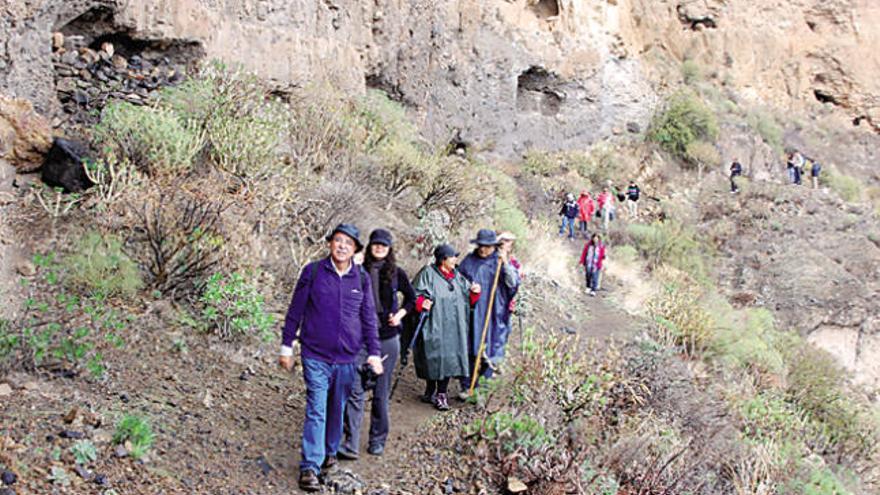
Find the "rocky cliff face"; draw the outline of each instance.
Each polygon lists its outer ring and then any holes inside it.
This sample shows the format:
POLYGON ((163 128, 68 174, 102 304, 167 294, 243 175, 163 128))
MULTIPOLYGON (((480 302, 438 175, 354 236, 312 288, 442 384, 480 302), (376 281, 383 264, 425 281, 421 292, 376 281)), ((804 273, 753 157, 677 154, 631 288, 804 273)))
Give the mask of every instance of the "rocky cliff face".
POLYGON ((324 1, 291 0, 3 0, 0 7, 4 14, 0 32, 0 91, 33 100, 38 110, 51 113, 60 109, 53 85, 52 32, 81 37, 96 50, 107 39, 146 50, 235 61, 284 86, 302 87, 329 81, 346 91, 361 91, 366 87, 379 87, 409 106, 431 140, 473 143, 511 155, 533 147, 560 148, 585 145, 610 134, 644 126, 670 74, 677 75, 677 65, 684 58, 696 59, 720 80, 749 97, 786 108, 821 102, 838 106, 855 122, 880 126, 880 83, 875 79, 880 59, 874 48, 880 40, 880 6, 865 0, 799 0, 788 2, 733 0, 494 0, 485 2, 420 0, 324 1))

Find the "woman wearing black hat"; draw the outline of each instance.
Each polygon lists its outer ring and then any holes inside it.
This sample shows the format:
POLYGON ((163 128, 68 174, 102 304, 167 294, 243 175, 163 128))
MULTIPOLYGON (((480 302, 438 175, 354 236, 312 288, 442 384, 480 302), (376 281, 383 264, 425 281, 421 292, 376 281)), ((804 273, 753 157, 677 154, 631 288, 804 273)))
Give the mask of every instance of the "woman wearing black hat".
MULTIPOLYGON (((391 233, 384 229, 376 229, 371 233, 363 264, 365 271, 369 274, 379 323, 379 333, 381 353, 385 360, 383 364, 386 370, 393 370, 399 357, 401 322, 405 315, 415 310, 415 294, 407 274, 396 263, 391 233), (399 304, 398 293, 402 294, 403 302, 399 304)), ((368 453, 375 455, 382 455, 389 430, 388 406, 392 375, 390 371, 379 376, 373 393, 368 448, 368 453)), ((344 428, 344 440, 338 452, 340 458, 353 460, 359 458, 360 430, 363 416, 366 393, 358 376, 346 404, 344 428)))
POLYGON ((417 376, 426 381, 426 389, 422 401, 433 403, 439 411, 449 410, 447 394, 450 378, 468 375, 468 349, 467 345, 469 306, 478 301, 480 288, 469 283, 456 269, 458 253, 449 244, 443 244, 434 249, 434 263, 424 267, 417 275, 413 284, 417 295, 416 310, 420 312, 429 311, 416 340, 414 359, 417 376))

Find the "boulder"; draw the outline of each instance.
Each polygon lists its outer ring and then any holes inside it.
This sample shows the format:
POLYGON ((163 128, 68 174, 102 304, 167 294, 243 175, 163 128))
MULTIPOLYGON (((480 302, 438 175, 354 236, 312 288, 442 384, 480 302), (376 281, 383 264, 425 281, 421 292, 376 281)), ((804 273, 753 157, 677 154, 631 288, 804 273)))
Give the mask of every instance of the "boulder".
POLYGON ((50 186, 63 188, 65 192, 72 193, 81 192, 94 185, 86 174, 83 164, 88 152, 87 146, 78 142, 61 138, 56 138, 42 166, 42 181, 50 186))
POLYGON ((39 168, 46 153, 52 145, 52 131, 49 122, 34 111, 33 105, 28 100, 12 98, 0 94, 0 158, 4 158, 14 165, 18 172, 31 172, 39 168))

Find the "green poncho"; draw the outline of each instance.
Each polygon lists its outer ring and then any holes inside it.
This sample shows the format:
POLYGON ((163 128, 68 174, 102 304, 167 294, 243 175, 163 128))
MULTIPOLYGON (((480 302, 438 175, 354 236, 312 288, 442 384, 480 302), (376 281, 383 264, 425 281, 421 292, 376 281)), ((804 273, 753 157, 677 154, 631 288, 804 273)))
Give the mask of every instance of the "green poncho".
POLYGON ((433 305, 425 321, 415 346, 414 360, 417 376, 422 379, 435 380, 451 377, 469 376, 467 342, 469 310, 469 283, 457 270, 453 279, 447 280, 435 265, 427 265, 416 275, 413 285, 417 296, 423 296, 432 301, 433 305))

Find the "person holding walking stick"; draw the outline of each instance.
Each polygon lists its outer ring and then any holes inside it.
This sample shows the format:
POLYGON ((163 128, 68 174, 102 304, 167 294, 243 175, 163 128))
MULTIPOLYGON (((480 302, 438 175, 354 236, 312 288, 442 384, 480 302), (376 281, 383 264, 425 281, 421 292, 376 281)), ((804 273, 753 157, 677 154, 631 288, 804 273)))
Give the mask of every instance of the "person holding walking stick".
POLYGON ((466 400, 480 376, 491 378, 494 370, 504 355, 504 345, 510 332, 510 300, 516 295, 520 282, 518 272, 509 261, 510 254, 509 250, 498 250, 499 241, 494 230, 481 229, 471 242, 477 246, 462 262, 459 268, 463 276, 471 282, 490 290, 479 297, 470 319, 469 346, 470 372, 460 380, 461 390, 459 399, 466 400))
POLYGON ((434 262, 422 268, 413 281, 413 286, 417 295, 415 309, 421 313, 427 311, 428 315, 420 326, 420 332, 415 337, 414 361, 417 377, 426 380, 426 390, 421 400, 432 404, 440 411, 448 410, 448 386, 450 378, 468 375, 468 320, 471 306, 479 299, 481 287, 466 280, 456 268, 458 254, 453 247, 447 244, 442 244, 434 249, 434 262))

